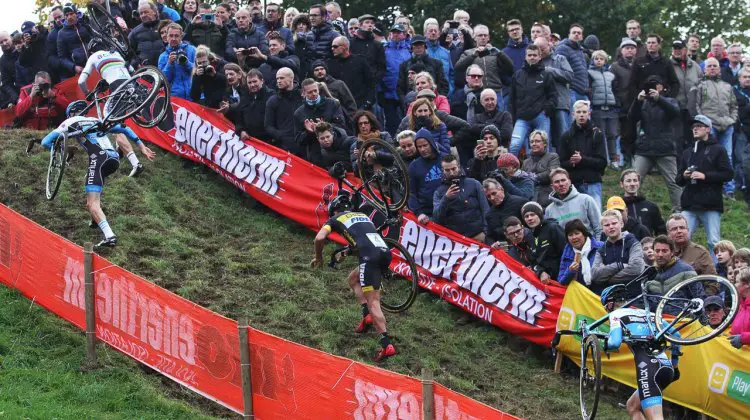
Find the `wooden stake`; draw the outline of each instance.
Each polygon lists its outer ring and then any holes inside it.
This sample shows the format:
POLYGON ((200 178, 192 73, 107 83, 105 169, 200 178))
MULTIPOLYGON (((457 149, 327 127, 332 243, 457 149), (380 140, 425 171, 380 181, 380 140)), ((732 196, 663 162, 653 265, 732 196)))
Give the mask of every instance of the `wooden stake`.
POLYGON ((243 418, 248 419, 254 419, 253 408, 251 370, 249 339, 249 321, 246 317, 242 317, 238 323, 241 364, 241 373, 243 400, 243 418))
POLYGON ((554 372, 558 374, 561 372, 561 367, 563 360, 563 356, 562 351, 558 350, 556 353, 555 361, 554 366, 554 372))
POLYGON ((423 420, 432 420, 435 418, 434 411, 434 387, 433 376, 431 370, 426 368, 422 368, 422 410, 423 420))
POLYGON ((87 355, 86 360, 87 368, 91 369, 97 366, 96 343, 96 326, 95 303, 95 293, 93 267, 93 244, 87 241, 84 245, 84 262, 85 296, 85 315, 86 327, 87 349, 87 355))

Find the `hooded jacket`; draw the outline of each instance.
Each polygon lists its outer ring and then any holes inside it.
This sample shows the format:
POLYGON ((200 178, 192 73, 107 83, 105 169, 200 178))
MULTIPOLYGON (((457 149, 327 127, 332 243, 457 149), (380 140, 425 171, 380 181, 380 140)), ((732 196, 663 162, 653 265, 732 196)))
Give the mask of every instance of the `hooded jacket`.
POLYGON ((551 202, 545 209, 545 218, 553 218, 557 220, 560 225, 564 227, 567 223, 574 219, 579 219, 583 222, 587 229, 594 237, 600 237, 602 230, 600 222, 600 214, 597 206, 593 198, 588 195, 579 193, 572 184, 568 195, 561 200, 555 192, 551 193, 549 197, 551 202))
POLYGON ((524 172, 535 174, 535 191, 533 200, 539 203, 543 208, 550 204, 550 195, 552 191, 549 175, 552 169, 560 167, 560 162, 559 157, 556 153, 550 152, 546 152, 540 156, 532 154, 524 160, 521 168, 524 172))
POLYGON ((651 231, 651 236, 656 236, 662 234, 666 234, 666 227, 665 222, 661 214, 658 206, 641 195, 635 196, 623 196, 628 212, 629 217, 633 217, 651 231))
POLYGON ((528 38, 524 36, 520 41, 515 41, 512 39, 508 39, 506 47, 501 51, 510 59, 513 64, 514 71, 519 70, 524 67, 525 63, 525 58, 526 50, 530 43, 528 38))
POLYGON ((264 126, 275 145, 296 155, 301 156, 301 150, 295 141, 296 135, 294 119, 294 113, 304 102, 299 89, 295 87, 291 90, 287 91, 277 91, 275 95, 271 96, 266 103, 266 108, 264 120, 264 126))
POLYGON ((523 68, 515 73, 511 82, 510 105, 510 111, 516 120, 520 119, 528 121, 532 120, 540 113, 546 111, 551 115, 551 111, 556 108, 556 92, 553 79, 551 74, 545 71, 544 65, 540 62, 534 65, 525 64, 523 68))
POLYGON ((679 93, 675 97, 679 105, 681 110, 687 110, 689 101, 688 98, 690 90, 699 83, 703 77, 700 67, 696 62, 689 58, 684 61, 675 59, 674 57, 669 58, 671 61, 680 85, 679 93))
POLYGON ((379 89, 383 94, 386 99, 395 100, 400 99, 398 89, 400 67, 403 62, 408 61, 411 57, 410 47, 407 41, 396 41, 390 40, 385 45, 385 58, 386 70, 382 79, 378 79, 379 84, 379 89))
POLYGON ((738 117, 738 110, 737 101, 732 86, 717 76, 710 78, 706 78, 693 88, 690 93, 690 107, 692 115, 702 114, 708 117, 711 121, 714 128, 719 131, 724 131, 735 123, 738 117))
POLYGON ((554 53, 542 59, 542 63, 545 67, 545 71, 552 74, 556 93, 556 110, 570 110, 570 91, 569 86, 574 78, 574 73, 565 56, 554 53))
POLYGON ((684 151, 677 170, 676 183, 683 187, 681 199, 681 206, 683 210, 692 211, 713 211, 724 212, 722 192, 723 183, 731 180, 734 174, 726 151, 713 136, 706 141, 696 140, 693 146, 684 151), (705 174, 705 180, 694 180, 684 179, 683 174, 689 166, 695 166, 697 171, 705 174))
POLYGON ((523 206, 528 200, 515 196, 505 194, 504 201, 498 206, 490 205, 490 209, 486 216, 486 224, 487 226, 485 243, 491 245, 498 241, 506 241, 504 229, 504 223, 507 217, 512 216, 522 219, 521 210, 523 206))
POLYGON ((571 82, 570 89, 571 89, 582 95, 587 95, 589 88, 587 66, 583 52, 579 43, 566 38, 557 45, 555 52, 559 55, 564 56, 567 60, 574 73, 573 81, 571 82))
POLYGON ((159 69, 164 75, 170 86, 170 92, 172 96, 189 100, 192 80, 192 70, 195 65, 195 56, 196 48, 183 40, 177 48, 167 46, 165 50, 160 56, 158 62, 159 69), (176 52, 180 50, 184 51, 187 57, 187 62, 181 65, 177 59, 171 65, 168 60, 170 52, 176 52))
POLYGON ((410 192, 408 200, 408 207, 415 215, 425 214, 431 218, 433 214, 433 199, 435 190, 442 184, 442 174, 441 157, 443 156, 434 140, 432 135, 429 130, 422 128, 416 133, 415 140, 422 139, 426 139, 432 148, 435 157, 429 160, 421 156, 412 161, 408 169, 410 192))
POLYGON ((531 231, 534 238, 532 245, 535 265, 533 269, 539 276, 541 272, 545 272, 553 279, 557 279, 559 272, 561 256, 566 245, 566 239, 564 230, 555 219, 546 218, 536 227, 531 231))
POLYGON ((418 117, 415 121, 414 132, 423 129, 427 129, 431 133, 431 137, 441 154, 450 154, 451 140, 448 134, 448 130, 446 124, 442 122, 436 126, 432 126, 432 123, 430 119, 425 120, 418 117))
POLYGON ((86 46, 91 39, 91 35, 87 28, 79 22, 74 25, 70 25, 65 22, 62 29, 58 32, 57 39, 57 51, 60 67, 70 73, 75 74, 75 66, 85 67, 88 56, 86 46))
POLYGON ((135 56, 132 60, 133 67, 137 67, 143 65, 157 65, 159 57, 165 45, 158 30, 159 21, 157 20, 152 22, 142 23, 133 29, 128 36, 129 43, 133 49, 135 56))
MULTIPOLYGON (((475 64, 482 68, 485 76, 483 80, 484 88, 492 89, 497 91, 508 87, 511 78, 515 71, 514 63, 506 53, 495 47, 489 47, 481 55, 477 55, 475 48, 464 50, 456 64, 456 71, 464 75, 470 65, 475 64)), ((477 93, 477 100, 480 98, 477 93)))
POLYGON ((644 268, 644 262, 642 248, 640 242, 631 233, 623 233, 620 239, 613 242, 607 239, 602 247, 597 251, 592 269, 592 279, 591 290, 598 295, 605 288, 614 284, 623 284, 628 282, 640 274, 644 268))
POLYGON ((650 157, 676 156, 678 139, 681 139, 681 133, 675 133, 675 119, 680 118, 680 110, 676 99, 660 95, 657 100, 647 99, 642 101, 634 100, 628 117, 633 125, 640 121, 640 131, 635 142, 635 154, 650 157))
MULTIPOLYGON (((563 285, 568 285, 574 280, 579 280, 578 277, 581 273, 580 268, 578 271, 569 269, 571 265, 575 260, 575 250, 568 242, 563 251, 560 262, 559 273, 557 279, 558 282, 563 285)), ((592 269, 593 267, 595 258, 598 251, 604 244, 603 242, 589 236, 591 243, 591 249, 587 256, 592 269)))
POLYGON ((445 196, 449 186, 444 183, 438 186, 433 195, 433 217, 434 221, 454 231, 467 237, 472 237, 487 230, 486 217, 490 209, 481 184, 475 179, 462 176, 460 178, 460 190, 457 196, 451 199, 445 196))
POLYGON ((602 176, 605 170, 607 163, 605 151, 604 136, 601 130, 593 126, 593 122, 589 121, 585 126, 581 127, 574 121, 571 126, 561 137, 559 142, 558 151, 561 166, 569 172, 572 182, 577 185, 584 183, 592 184, 602 182, 602 176), (582 157, 581 161, 575 165, 569 160, 575 151, 579 151, 582 157))

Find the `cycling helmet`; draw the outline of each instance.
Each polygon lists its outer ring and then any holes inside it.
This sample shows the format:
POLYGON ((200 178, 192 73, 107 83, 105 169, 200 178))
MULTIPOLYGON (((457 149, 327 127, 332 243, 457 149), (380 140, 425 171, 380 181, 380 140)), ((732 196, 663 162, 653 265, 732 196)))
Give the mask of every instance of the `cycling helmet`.
POLYGON ((603 306, 605 306, 609 303, 627 299, 627 288, 621 284, 617 284, 606 288, 601 292, 600 299, 603 306))
POLYGON ((346 192, 340 192, 336 197, 332 199, 328 206, 329 217, 333 217, 336 211, 343 211, 352 209, 352 205, 349 194, 346 192))
POLYGON ((86 48, 88 53, 88 54, 92 54, 96 52, 104 50, 108 50, 108 46, 105 44, 99 39, 95 37, 93 37, 88 43, 86 48))
POLYGON ((66 117, 78 116, 88 105, 87 101, 82 100, 78 100, 70 103, 66 110, 66 117))

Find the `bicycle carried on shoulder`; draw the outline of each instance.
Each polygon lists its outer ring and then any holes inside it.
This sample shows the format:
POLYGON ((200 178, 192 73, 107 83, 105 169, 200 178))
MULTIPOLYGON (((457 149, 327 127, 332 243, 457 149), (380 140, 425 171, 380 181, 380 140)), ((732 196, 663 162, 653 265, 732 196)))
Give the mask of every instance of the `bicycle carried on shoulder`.
MULTIPOLYGON (((723 277, 712 275, 701 275, 686 279, 678 283, 663 296, 648 293, 646 283, 653 272, 654 267, 647 267, 640 275, 626 285, 640 282, 641 294, 627 301, 623 307, 641 303, 646 313, 651 313, 652 301, 657 301, 655 315, 646 317, 646 322, 651 333, 647 338, 629 338, 630 342, 640 342, 650 347, 655 355, 665 350, 670 342, 682 345, 693 345, 705 342, 719 335, 730 326, 736 315, 739 307, 739 295, 733 284, 723 277), (714 295, 720 296, 725 304, 726 315, 720 324, 714 327, 710 326, 708 315, 705 310, 704 301, 707 297, 714 295), (703 296, 695 296, 694 291, 699 284, 705 292, 703 296)), ((605 315, 589 324, 583 319, 575 330, 558 330, 551 343, 554 351, 563 335, 575 335, 581 337, 579 396, 582 418, 586 420, 595 418, 599 400, 600 386, 602 382, 601 359, 602 348, 606 349, 608 334, 596 329, 609 320, 609 315, 605 315)), ((628 337, 628 330, 623 332, 628 337)))
MULTIPOLYGON (((351 193, 355 209, 366 202, 384 217, 384 221, 378 224, 377 229, 391 252, 397 258, 403 260, 405 264, 397 264, 397 272, 390 269, 383 272, 380 291, 380 302, 384 310, 391 312, 404 312, 414 303, 418 289, 418 270, 412 256, 398 241, 383 235, 388 229, 400 229, 402 218, 399 212, 406 204, 408 199, 408 175, 405 164, 396 149, 391 145, 379 139, 370 139, 361 144, 358 162, 358 172, 362 181, 361 186, 356 186, 346 178, 346 172, 343 164, 338 163, 329 170, 329 174, 338 181, 339 192, 346 186, 351 193)), ((329 267, 334 268, 349 254, 357 251, 349 245, 337 248, 331 253, 329 267)))

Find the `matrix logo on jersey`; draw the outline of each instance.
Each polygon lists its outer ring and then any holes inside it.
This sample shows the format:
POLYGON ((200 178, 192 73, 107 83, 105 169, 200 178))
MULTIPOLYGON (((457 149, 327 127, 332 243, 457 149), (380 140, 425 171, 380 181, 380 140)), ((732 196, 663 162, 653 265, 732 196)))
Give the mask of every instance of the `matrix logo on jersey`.
POLYGON ((726 395, 745 404, 750 404, 750 373, 737 370, 730 370, 731 368, 725 364, 716 362, 713 366, 708 376, 708 387, 713 393, 722 394, 726 392, 726 395))
POLYGON ((241 183, 251 184, 257 188, 271 195, 275 195, 279 189, 279 180, 286 170, 286 162, 269 155, 242 141, 231 131, 224 132, 194 113, 185 108, 178 106, 173 106, 174 110, 173 125, 168 123, 169 130, 176 142, 177 148, 185 145, 192 149, 186 151, 200 158, 207 160, 225 171, 223 175, 231 181, 237 180, 241 183))

